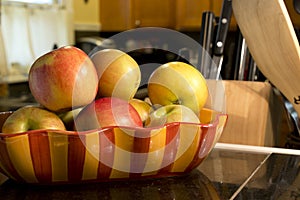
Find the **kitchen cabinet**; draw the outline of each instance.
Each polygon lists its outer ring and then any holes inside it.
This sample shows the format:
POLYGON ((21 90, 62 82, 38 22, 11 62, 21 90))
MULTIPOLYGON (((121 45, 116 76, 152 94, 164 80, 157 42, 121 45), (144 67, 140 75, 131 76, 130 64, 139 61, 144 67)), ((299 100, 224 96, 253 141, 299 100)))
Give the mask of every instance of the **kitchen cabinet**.
POLYGON ((202 19, 202 13, 206 11, 211 10, 212 1, 208 0, 201 0, 203 1, 195 0, 176 0, 176 27, 174 27, 178 30, 200 30, 202 19))
POLYGON ((100 13, 101 31, 121 31, 139 27, 149 27, 149 26, 170 28, 177 30, 186 30, 199 31, 201 26, 203 12, 210 10, 214 12, 216 16, 220 15, 223 0, 213 0, 215 1, 207 0, 157 0, 109 0, 111 1, 100 0, 100 13))
MULTIPOLYGON (((210 11, 214 13, 215 17, 219 17, 221 13, 223 2, 223 0, 213 0, 215 1, 207 0, 177 0, 176 7, 176 27, 174 27, 178 30, 186 30, 199 31, 201 27, 202 20, 202 16, 203 12, 210 11)), ((230 29, 236 29, 236 22, 233 15, 232 16, 230 23, 230 29)))
POLYGON ((74 27, 75 31, 99 31, 100 29, 100 19, 99 0, 90 0, 86 2, 84 1, 79 1, 75 0, 77 1, 72 1, 73 3, 73 15, 74 27))
MULTIPOLYGON (((100 15, 101 31, 122 31, 139 27, 147 27, 152 26, 169 28, 181 31, 199 31, 201 26, 202 18, 202 13, 206 11, 212 11, 218 17, 221 13, 223 0, 146 0, 100 0, 100 15)), ((292 0, 285 0, 286 5, 294 24, 300 26, 300 16, 293 10, 292 0)), ((237 28, 237 24, 233 14, 231 19, 230 30, 234 30, 237 28)))
POLYGON ((174 27, 175 19, 175 11, 174 13, 175 7, 174 0, 132 0, 132 12, 131 10, 132 17, 132 21, 133 27, 145 27, 154 26, 159 27, 172 28, 174 27))
POLYGON ((175 7, 173 0, 116 0, 112 0, 108 1, 104 0, 100 0, 100 13, 101 31, 120 31, 127 30, 133 28, 154 26, 158 27, 173 28, 175 21, 174 19, 175 15, 174 11, 175 7))
POLYGON ((99 3, 100 9, 100 16, 101 30, 104 31, 121 31, 126 30, 131 28, 131 1, 129 0, 108 0, 110 1, 104 0, 100 0, 100 5, 99 3))

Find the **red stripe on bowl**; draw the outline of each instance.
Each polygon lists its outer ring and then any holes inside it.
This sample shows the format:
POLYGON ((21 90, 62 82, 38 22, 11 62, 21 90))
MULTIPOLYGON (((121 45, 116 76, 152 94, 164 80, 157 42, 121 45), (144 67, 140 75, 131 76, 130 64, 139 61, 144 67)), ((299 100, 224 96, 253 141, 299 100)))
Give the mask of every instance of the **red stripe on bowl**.
POLYGON ((83 135, 69 135, 68 138, 69 145, 68 146, 68 178, 70 182, 76 182, 81 180, 82 179, 83 169, 84 164, 85 156, 86 149, 84 144, 85 142, 85 136, 83 135))
POLYGON ((205 158, 212 149, 216 135, 216 130, 217 126, 212 126, 208 128, 208 130, 204 133, 206 134, 202 134, 202 137, 200 143, 200 150, 198 154, 198 155, 200 159, 205 158))
POLYGON ((100 153, 99 158, 100 158, 98 170, 98 179, 109 179, 112 169, 114 158, 115 145, 114 144, 115 137, 114 134, 114 129, 107 129, 100 133, 99 134, 100 153))
POLYGON ((159 170, 159 173, 169 173, 172 168, 173 163, 175 160, 179 143, 180 137, 180 124, 178 123, 174 123, 166 125, 166 142, 165 147, 164 156, 161 167, 161 170, 159 170))
POLYGON ((48 183, 52 182, 52 171, 51 160, 49 143, 48 134, 45 130, 45 132, 38 132, 34 134, 28 134, 28 138, 30 147, 30 151, 34 169, 35 175, 39 182, 48 183))
MULTIPOLYGON (((185 172, 189 172, 199 165, 202 161, 204 159, 203 157, 201 158, 200 159, 199 154, 201 146, 202 145, 199 145, 196 152, 194 157, 190 164, 189 165, 185 170, 185 172)), ((201 144, 203 140, 204 137, 205 139, 205 135, 207 135, 208 128, 206 127, 201 127, 201 134, 199 144, 201 144)))
POLYGON ((132 152, 130 162, 130 177, 137 178, 135 177, 139 177, 143 174, 147 161, 148 156, 150 141, 151 143, 151 130, 149 129, 137 129, 135 132, 132 152))

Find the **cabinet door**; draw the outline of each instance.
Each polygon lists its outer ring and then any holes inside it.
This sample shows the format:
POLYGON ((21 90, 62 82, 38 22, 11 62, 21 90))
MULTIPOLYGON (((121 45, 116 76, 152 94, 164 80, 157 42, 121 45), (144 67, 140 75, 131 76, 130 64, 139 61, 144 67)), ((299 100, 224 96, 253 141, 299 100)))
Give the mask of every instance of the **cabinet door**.
POLYGON ((131 1, 129 0, 100 0, 100 14, 101 30, 104 31, 121 31, 126 30, 131 28, 131 1))
MULTIPOLYGON (((179 30, 186 30, 199 31, 201 27, 202 20, 202 16, 203 12, 209 11, 213 12, 216 17, 219 17, 221 13, 222 8, 223 0, 177 0, 177 6, 176 13, 177 11, 176 22, 176 29, 179 30)), ((232 16, 230 25, 230 29, 235 29, 236 27, 236 22, 233 16, 232 14, 232 16)))
POLYGON ((199 31, 201 26, 202 18, 202 13, 209 10, 212 10, 211 4, 211 0, 176 0, 176 5, 177 3, 176 10, 176 29, 179 30, 195 30, 199 31))
POLYGON ((132 23, 134 27, 147 27, 152 26, 161 27, 174 28, 175 20, 175 1, 173 0, 132 0, 132 23))

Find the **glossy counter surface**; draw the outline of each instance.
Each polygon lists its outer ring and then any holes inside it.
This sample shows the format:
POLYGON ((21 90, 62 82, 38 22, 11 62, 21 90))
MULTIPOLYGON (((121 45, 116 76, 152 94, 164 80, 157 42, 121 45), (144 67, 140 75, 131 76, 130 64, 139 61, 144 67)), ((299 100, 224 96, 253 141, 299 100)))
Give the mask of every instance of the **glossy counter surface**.
POLYGON ((217 145, 206 160, 194 171, 183 176, 166 178, 141 180, 137 181, 125 181, 76 185, 46 186, 21 185, 0 176, 0 199, 10 200, 19 199, 92 199, 149 199, 153 200, 160 199, 180 199, 178 200, 212 199, 300 199, 300 174, 298 173, 300 168, 300 150, 290 150, 239 145, 217 144, 217 145))

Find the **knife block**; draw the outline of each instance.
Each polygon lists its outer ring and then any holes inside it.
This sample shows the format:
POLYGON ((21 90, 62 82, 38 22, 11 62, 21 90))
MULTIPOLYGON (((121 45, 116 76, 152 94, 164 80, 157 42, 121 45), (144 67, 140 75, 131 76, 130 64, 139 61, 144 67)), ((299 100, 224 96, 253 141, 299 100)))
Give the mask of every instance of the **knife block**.
POLYGON ((265 146, 282 146, 284 142, 286 132, 288 132, 289 126, 284 122, 286 113, 282 99, 279 95, 274 92, 274 88, 267 82, 239 81, 224 80, 223 82, 225 90, 226 108, 226 112, 228 115, 228 120, 222 135, 218 142, 250 145, 265 146))

